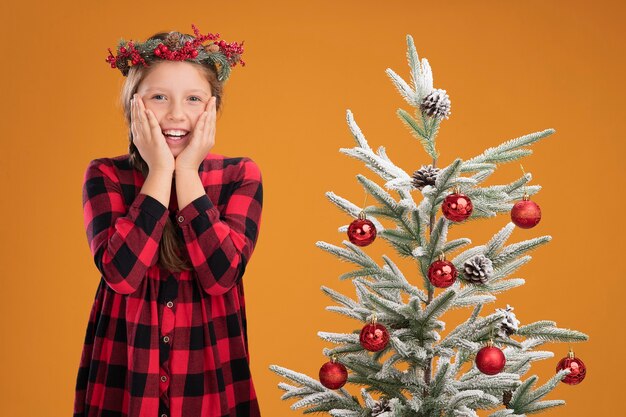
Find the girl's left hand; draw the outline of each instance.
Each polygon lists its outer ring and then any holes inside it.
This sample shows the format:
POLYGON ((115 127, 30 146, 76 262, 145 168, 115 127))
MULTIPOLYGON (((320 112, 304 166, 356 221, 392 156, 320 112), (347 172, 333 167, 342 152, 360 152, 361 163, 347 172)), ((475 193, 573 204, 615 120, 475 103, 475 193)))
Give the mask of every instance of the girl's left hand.
POLYGON ((213 95, 208 102, 205 110, 200 116, 194 128, 188 144, 179 154, 175 160, 175 170, 188 169, 197 171, 201 163, 205 159, 215 142, 216 118, 216 99, 213 95))

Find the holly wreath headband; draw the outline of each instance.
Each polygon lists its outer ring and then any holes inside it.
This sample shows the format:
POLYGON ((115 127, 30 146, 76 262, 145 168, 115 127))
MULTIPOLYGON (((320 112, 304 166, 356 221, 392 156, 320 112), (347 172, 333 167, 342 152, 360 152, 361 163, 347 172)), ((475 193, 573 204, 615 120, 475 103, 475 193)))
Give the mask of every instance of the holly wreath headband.
POLYGON ((144 42, 127 41, 120 39, 115 56, 109 47, 109 56, 105 59, 113 69, 118 68, 126 77, 130 68, 139 65, 146 67, 158 60, 187 61, 203 64, 211 64, 217 69, 217 77, 220 82, 226 81, 230 74, 231 69, 238 63, 245 67, 245 63, 241 58, 243 51, 243 41, 239 43, 235 42, 228 43, 223 40, 219 40, 219 33, 202 35, 194 24, 191 24, 195 37, 190 41, 183 41, 183 35, 178 32, 170 32, 164 40, 156 39, 149 39, 144 42), (203 45, 204 41, 210 41, 210 43, 203 45))

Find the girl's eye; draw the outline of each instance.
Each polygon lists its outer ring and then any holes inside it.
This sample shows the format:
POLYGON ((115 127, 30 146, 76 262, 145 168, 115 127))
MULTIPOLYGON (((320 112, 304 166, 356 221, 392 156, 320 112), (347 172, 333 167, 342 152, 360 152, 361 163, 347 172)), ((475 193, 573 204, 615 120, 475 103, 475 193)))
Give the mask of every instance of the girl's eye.
MULTIPOLYGON (((191 96, 192 101, 202 101, 202 99, 196 96, 191 96)), ((158 97, 164 97, 164 95, 162 94, 156 94, 151 98, 154 98, 158 100, 158 97)))

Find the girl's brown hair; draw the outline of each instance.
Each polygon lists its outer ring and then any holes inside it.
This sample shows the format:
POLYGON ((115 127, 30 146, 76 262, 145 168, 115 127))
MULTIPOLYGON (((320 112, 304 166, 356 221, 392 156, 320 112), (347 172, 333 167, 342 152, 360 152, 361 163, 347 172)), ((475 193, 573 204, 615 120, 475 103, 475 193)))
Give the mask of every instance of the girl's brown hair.
MULTIPOLYGON (((142 157, 133 142, 133 136, 130 128, 131 122, 131 109, 130 100, 137 91, 140 83, 158 64, 159 60, 149 62, 148 68, 138 64, 130 68, 121 90, 120 100, 128 127, 130 164, 137 170, 141 172, 144 177, 148 176, 149 167, 142 157)), ((159 248, 159 254, 158 265, 171 271, 191 270, 192 266, 185 255, 184 242, 178 234, 171 220, 168 215, 159 248)), ((216 97, 216 110, 220 111, 223 92, 223 83, 217 80, 217 69, 211 63, 203 64, 186 61, 198 67, 206 77, 211 87, 212 95, 216 97)), ((184 45, 184 41, 191 41, 195 38, 190 35, 177 32, 159 32, 149 38, 164 41, 170 33, 177 33, 180 37, 180 46, 184 45)))

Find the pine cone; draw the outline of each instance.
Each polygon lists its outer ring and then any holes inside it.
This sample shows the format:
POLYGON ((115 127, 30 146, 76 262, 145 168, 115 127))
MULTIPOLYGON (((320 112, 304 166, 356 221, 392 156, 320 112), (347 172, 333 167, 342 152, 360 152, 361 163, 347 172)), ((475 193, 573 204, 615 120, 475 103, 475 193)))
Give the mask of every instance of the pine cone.
POLYGON ((162 43, 166 46, 171 50, 175 50, 179 48, 180 41, 181 37, 179 33, 173 32, 169 34, 168 34, 162 43))
POLYGON ((503 394, 503 403, 507 408, 512 398, 512 392, 510 391, 504 391, 503 394))
POLYGON ((383 413, 388 411, 392 411, 387 398, 383 397, 372 407, 371 412, 372 417, 375 417, 383 413))
POLYGON ((509 337, 517 331, 519 327, 520 322, 512 312, 514 308, 507 305, 507 309, 496 309, 497 311, 504 312, 505 316, 500 323, 497 332, 498 337, 504 338, 509 337))
POLYGON ((465 262, 463 267, 464 275, 465 279, 473 283, 478 284, 484 284, 493 274, 493 268, 492 261, 488 258, 483 255, 477 255, 465 262))
POLYGON ((431 117, 444 118, 448 119, 451 112, 451 103, 445 89, 434 89, 431 93, 422 100, 421 106, 421 111, 431 117))
POLYGON ((212 44, 204 46, 205 51, 208 53, 212 53, 219 52, 220 49, 218 44, 212 43, 212 44))
POLYGON ((128 73, 130 68, 129 66, 126 58, 121 58, 123 59, 117 59, 115 63, 117 68, 121 71, 124 76, 126 76, 128 73))
POLYGON ((414 172, 412 178, 413 178, 412 183, 415 188, 421 190, 427 185, 434 186, 437 176, 441 170, 430 165, 424 166, 423 164, 420 169, 414 172))

